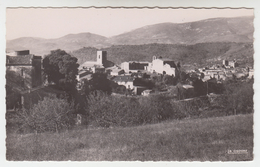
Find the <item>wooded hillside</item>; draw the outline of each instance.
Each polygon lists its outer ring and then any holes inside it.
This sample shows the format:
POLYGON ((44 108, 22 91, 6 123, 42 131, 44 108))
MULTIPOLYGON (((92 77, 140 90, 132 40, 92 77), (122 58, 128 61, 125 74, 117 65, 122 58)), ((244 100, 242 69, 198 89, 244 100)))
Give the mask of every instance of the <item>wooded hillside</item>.
MULTIPOLYGON (((165 58, 170 58, 182 64, 187 64, 197 66, 204 66, 213 64, 218 63, 222 63, 222 60, 225 59, 231 60, 236 59, 240 65, 248 65, 253 66, 253 58, 254 52, 252 43, 230 43, 203 43, 192 45, 165 44, 156 44, 134 45, 121 45, 113 46, 101 49, 107 51, 108 56, 108 60, 109 60, 117 64, 121 63, 125 61, 152 61, 152 56, 161 56, 165 58)), ((78 58, 78 63, 81 64, 86 61, 90 61, 96 60, 96 52, 98 49, 90 47, 86 47, 72 52, 72 55, 78 58)))

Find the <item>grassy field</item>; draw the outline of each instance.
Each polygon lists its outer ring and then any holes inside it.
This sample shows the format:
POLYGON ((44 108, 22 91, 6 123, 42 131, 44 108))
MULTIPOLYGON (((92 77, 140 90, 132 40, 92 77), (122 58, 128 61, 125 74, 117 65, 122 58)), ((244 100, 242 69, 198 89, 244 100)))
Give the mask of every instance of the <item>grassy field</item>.
POLYGON ((7 150, 5 159, 13 161, 31 160, 38 161, 50 160, 95 161, 158 161, 246 161, 253 160, 253 114, 247 115, 241 115, 212 118, 194 119, 190 119, 175 121, 169 121, 158 124, 140 126, 123 128, 97 129, 84 129, 80 128, 64 132, 58 133, 26 134, 7 134, 6 144, 7 150), (243 150, 238 153, 232 154, 237 150, 243 150))

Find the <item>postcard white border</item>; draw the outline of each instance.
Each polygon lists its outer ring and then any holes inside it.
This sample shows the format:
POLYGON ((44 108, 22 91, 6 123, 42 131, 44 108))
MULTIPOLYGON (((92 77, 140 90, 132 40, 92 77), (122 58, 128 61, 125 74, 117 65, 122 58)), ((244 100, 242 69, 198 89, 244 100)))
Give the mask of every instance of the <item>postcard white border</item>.
POLYGON ((260 124, 258 120, 260 117, 260 113, 257 112, 260 110, 259 102, 259 93, 260 75, 259 71, 260 59, 259 55, 260 51, 260 38, 259 34, 260 24, 260 1, 256 0, 246 0, 242 1, 232 0, 184 0, 181 1, 177 0, 124 0, 126 1, 118 0, 51 0, 5 0, 0 3, 0 41, 0 51, 1 55, 0 58, 1 68, 0 72, 1 80, 0 85, 2 89, 2 96, 0 96, 0 104, 2 113, 0 117, 1 138, 0 139, 1 146, 0 157, 0 162, 1 166, 35 166, 33 165, 41 166, 52 165, 50 166, 59 165, 64 166, 77 165, 81 166, 90 165, 98 165, 105 166, 109 165, 114 166, 130 166, 134 165, 165 166, 173 165, 182 166, 190 165, 201 166, 206 166, 210 165, 217 166, 221 165, 226 166, 234 165, 239 166, 256 166, 260 164, 260 157, 259 144, 260 138, 259 134, 260 124), (254 46, 255 53, 254 57, 255 79, 254 87, 255 93, 254 100, 255 104, 254 121, 254 160, 251 162, 206 162, 202 163, 198 162, 147 162, 143 163, 139 162, 112 162, 114 163, 106 162, 32 162, 7 162, 5 156, 5 114, 5 65, 5 11, 6 7, 92 7, 90 6, 99 7, 177 7, 193 7, 197 8, 204 7, 208 8, 212 7, 221 8, 226 7, 237 8, 241 7, 250 8, 254 8, 255 16, 254 24, 255 28, 254 39, 255 37, 254 46))

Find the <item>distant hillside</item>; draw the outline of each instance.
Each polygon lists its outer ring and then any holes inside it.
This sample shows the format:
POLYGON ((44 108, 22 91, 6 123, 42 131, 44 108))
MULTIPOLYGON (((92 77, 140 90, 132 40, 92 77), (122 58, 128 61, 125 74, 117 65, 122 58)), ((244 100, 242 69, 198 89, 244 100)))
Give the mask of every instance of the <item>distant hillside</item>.
POLYGON ((33 54, 42 55, 48 54, 52 50, 60 48, 69 52, 85 47, 105 48, 114 45, 139 45, 155 43, 164 44, 184 44, 191 45, 199 43, 232 42, 240 43, 253 42, 253 34, 254 30, 253 21, 253 17, 238 17, 236 18, 217 18, 204 20, 193 22, 179 24, 173 23, 164 23, 146 26, 132 31, 108 38, 98 35, 89 33, 71 34, 55 39, 49 39, 26 37, 7 41, 7 51, 12 50, 16 50, 29 49, 33 54))
POLYGON ((50 53, 51 50, 60 49, 66 50, 68 52, 79 49, 85 46, 91 46, 99 48, 105 46, 111 46, 106 44, 106 39, 108 38, 99 35, 88 33, 82 33, 78 34, 70 34, 60 38, 54 39, 32 38, 34 37, 25 37, 7 41, 7 51, 18 50, 29 49, 31 53, 42 56, 46 54, 50 53))
POLYGON ((109 43, 116 45, 123 45, 121 44, 130 45, 136 45, 152 43, 177 44, 194 44, 198 43, 219 42, 252 42, 254 29, 253 24, 253 17, 239 17, 235 18, 217 18, 198 21, 180 24, 172 23, 164 23, 153 25, 146 26, 108 39, 109 43))
MULTIPOLYGON (((165 44, 156 44, 134 45, 120 45, 103 48, 107 53, 108 60, 118 64, 127 61, 152 61, 152 56, 161 56, 166 58, 170 58, 184 65, 202 66, 209 65, 215 63, 222 63, 222 60, 225 59, 231 60, 235 59, 242 65, 248 65, 253 66, 253 56, 254 52, 252 43, 233 43, 231 42, 227 43, 219 42, 217 43, 203 43, 192 45, 165 44)), ((81 64, 85 62, 91 60, 96 60, 96 51, 99 49, 87 47, 89 48, 83 48, 76 51, 71 52, 72 55, 78 58, 78 62, 81 64)))

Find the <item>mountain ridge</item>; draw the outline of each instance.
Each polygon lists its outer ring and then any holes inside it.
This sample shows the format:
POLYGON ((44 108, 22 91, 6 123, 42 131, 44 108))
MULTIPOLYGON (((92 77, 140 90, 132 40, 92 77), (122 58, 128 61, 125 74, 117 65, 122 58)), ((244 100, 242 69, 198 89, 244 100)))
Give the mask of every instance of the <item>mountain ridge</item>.
POLYGON ((32 54, 43 55, 48 54, 50 50, 61 49, 71 52, 84 47, 94 47, 100 49, 109 47, 113 45, 139 45, 155 43, 164 44, 180 44, 193 45, 197 43, 226 42, 234 42, 238 43, 245 42, 253 42, 253 34, 254 30, 253 23, 253 16, 243 16, 245 17, 223 18, 212 18, 193 22, 181 23, 171 23, 169 22, 150 25, 145 26, 114 36, 108 38, 100 35, 87 32, 86 33, 68 34, 62 37, 52 39, 48 39, 35 37, 23 37, 11 40, 7 40, 7 51, 29 49, 32 54))

